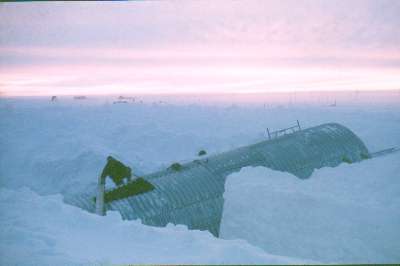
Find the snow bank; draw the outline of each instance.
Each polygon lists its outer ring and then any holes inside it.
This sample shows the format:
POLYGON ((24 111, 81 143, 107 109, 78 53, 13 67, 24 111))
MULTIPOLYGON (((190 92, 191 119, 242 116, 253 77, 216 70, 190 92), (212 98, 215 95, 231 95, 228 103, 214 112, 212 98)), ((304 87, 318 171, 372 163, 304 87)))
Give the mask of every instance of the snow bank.
POLYGON ((109 211, 106 217, 102 217, 88 213, 78 208, 63 203, 60 196, 40 196, 28 189, 24 188, 16 191, 4 189, 0 189, 0 265, 90 265, 129 264, 192 264, 196 263, 211 264, 247 264, 251 263, 266 264, 281 264, 306 263, 304 261, 266 254, 262 249, 253 246, 242 240, 225 240, 214 238, 209 232, 189 231, 186 227, 169 225, 165 228, 159 228, 142 225, 139 221, 123 221, 118 213, 109 211))
POLYGON ((97 177, 106 163, 106 157, 111 154, 128 165, 138 174, 148 173, 169 166, 172 162, 195 159, 199 150, 204 149, 209 153, 227 150, 233 147, 254 142, 256 135, 263 132, 263 126, 256 122, 257 118, 254 111, 228 110, 221 108, 194 106, 157 106, 133 104, 125 105, 102 104, 96 105, 70 105, 37 101, 25 102, 10 100, 7 108, 0 105, 0 141, 2 148, 0 159, 0 185, 14 189, 26 185, 42 195, 58 193, 64 194, 75 193, 96 186, 97 177), (238 121, 235 117, 241 120, 253 121, 255 126, 253 130, 235 128, 238 121))
POLYGON ((226 239, 243 239, 271 253, 311 259, 324 262, 347 263, 394 263, 400 261, 400 181, 400 154, 398 153, 350 165, 343 164, 336 168, 325 168, 315 171, 309 180, 301 180, 287 173, 277 172, 263 167, 245 168, 227 178, 224 195, 225 201, 220 236, 226 239))

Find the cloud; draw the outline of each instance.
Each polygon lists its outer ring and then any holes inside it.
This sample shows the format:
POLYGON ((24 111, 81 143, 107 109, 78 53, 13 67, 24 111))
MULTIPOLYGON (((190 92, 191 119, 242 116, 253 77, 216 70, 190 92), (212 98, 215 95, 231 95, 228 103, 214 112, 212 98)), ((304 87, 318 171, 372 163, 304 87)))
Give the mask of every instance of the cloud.
POLYGON ((331 0, 309 1, 282 0, 284 1, 169 1, 85 3, 25 3, 2 4, 0 11, 2 19, 0 26, 0 39, 3 45, 73 46, 91 46, 107 47, 112 46, 133 48, 174 46, 201 45, 223 46, 230 45, 276 45, 313 47, 352 47, 387 48, 399 51, 400 43, 400 3, 396 0, 331 1, 331 0))
MULTIPOLYGON (((400 0, 354 0, 350 1, 316 0, 301 0, 261 1, 140 1, 118 2, 80 2, 74 3, 52 2, 4 3, 0 5, 0 65, 1 89, 9 92, 21 90, 34 91, 44 87, 52 87, 55 92, 69 88, 109 86, 118 85, 149 90, 211 90, 216 87, 222 90, 255 90, 281 88, 290 90, 296 82, 300 82, 302 87, 343 88, 339 75, 328 74, 331 85, 318 82, 320 69, 329 68, 330 73, 365 69, 362 76, 368 77, 372 73, 379 78, 369 83, 376 87, 395 88, 399 79, 392 77, 400 65, 400 0), (274 79, 273 68, 285 69, 286 73, 292 73, 293 68, 303 75, 286 81, 284 77, 279 81, 274 79), (48 73, 59 78, 42 82, 48 73), (226 75, 231 69, 234 75, 226 75)), ((372 86, 357 82, 357 78, 348 84, 368 88, 372 86)))

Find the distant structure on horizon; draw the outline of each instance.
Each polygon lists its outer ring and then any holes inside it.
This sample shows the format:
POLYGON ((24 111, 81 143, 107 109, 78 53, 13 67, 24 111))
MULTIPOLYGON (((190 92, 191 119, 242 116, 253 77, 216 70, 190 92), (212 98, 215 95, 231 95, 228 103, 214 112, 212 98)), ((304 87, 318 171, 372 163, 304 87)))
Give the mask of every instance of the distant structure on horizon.
POLYGON ((125 100, 116 100, 118 101, 114 101, 113 104, 126 104, 129 102, 125 100))
POLYGON ((74 96, 73 99, 76 100, 84 100, 88 98, 85 96, 74 96))
POLYGON ((118 98, 118 100, 123 101, 128 101, 135 102, 136 100, 136 98, 135 97, 125 96, 120 95, 118 98))

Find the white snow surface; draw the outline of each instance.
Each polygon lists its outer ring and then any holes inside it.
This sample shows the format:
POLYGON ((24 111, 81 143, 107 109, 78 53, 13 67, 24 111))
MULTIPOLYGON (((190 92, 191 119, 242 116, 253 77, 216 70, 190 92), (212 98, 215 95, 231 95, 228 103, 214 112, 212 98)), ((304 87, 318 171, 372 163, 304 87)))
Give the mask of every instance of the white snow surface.
MULTIPOLYGON (((252 174, 259 189, 254 191, 261 201, 274 200, 274 205, 254 205, 254 197, 248 193, 239 194, 229 188, 233 177, 228 178, 226 203, 223 220, 223 236, 231 240, 217 239, 207 232, 189 231, 186 227, 170 225, 164 229, 141 225, 140 221, 122 221, 116 212, 104 217, 99 217, 62 202, 62 196, 95 189, 97 178, 110 154, 131 167, 136 174, 150 173, 177 161, 194 160, 199 150, 204 149, 211 154, 263 140, 266 126, 273 130, 293 125, 298 118, 303 128, 330 122, 342 123, 357 134, 372 151, 400 145, 400 106, 340 106, 333 108, 322 106, 270 106, 266 109, 259 105, 235 106, 225 107, 221 106, 136 104, 113 105, 111 100, 64 101, 62 97, 56 104, 44 99, 6 99, 0 98, 0 265, 59 265, 97 263, 162 263, 166 264, 197 263, 302 263, 311 261, 354 262, 367 262, 371 261, 388 262, 399 260, 393 252, 399 250, 394 240, 398 235, 398 210, 398 202, 399 168, 396 175, 386 175, 391 167, 399 164, 399 157, 395 155, 375 159, 358 164, 318 170, 309 180, 300 181, 291 176, 266 170, 271 177, 261 178, 264 174, 252 174), (296 232, 295 227, 313 231, 307 235, 321 234, 323 227, 336 232, 316 248, 318 236, 299 241, 306 232, 296 232), (259 208, 281 207, 284 202, 291 211, 275 210, 269 221, 259 208), (231 213, 235 199, 228 195, 236 195, 238 202, 235 215, 231 213), (248 219, 250 206, 259 221, 248 219), (268 242, 258 237, 265 233, 273 240, 268 242), (242 227, 241 233, 236 226, 246 221, 251 224, 242 227), (335 244, 341 244, 341 250, 331 250, 335 244), (293 234, 293 245, 286 244, 293 234), (288 214, 296 213, 297 220, 288 214), (306 217, 315 217, 317 223, 306 217), (277 222, 273 227, 267 221, 277 222), (328 220, 325 215, 334 213, 328 220), (311 216, 301 216, 305 211, 311 216), (294 242, 302 248, 294 247, 294 242)), ((237 182, 241 188, 245 183, 237 182)))
POLYGON ((325 168, 318 170, 307 180, 301 180, 290 174, 261 167, 247 167, 229 176, 225 185, 223 218, 221 225, 220 236, 225 239, 243 239, 272 253, 310 259, 327 263, 396 263, 400 261, 400 195, 400 153, 398 153, 349 165, 343 164, 335 168, 325 168))
POLYGON ((108 212, 106 217, 101 217, 63 203, 61 195, 41 196, 27 188, 22 188, 17 190, 0 189, 0 209, 2 210, 0 224, 0 265, 95 265, 140 264, 232 264, 236 263, 279 264, 306 263, 306 260, 292 259, 268 254, 260 248, 252 246, 243 240, 235 240, 231 241, 215 238, 210 233, 203 231, 191 231, 181 225, 175 226, 170 224, 165 228, 159 228, 142 225, 139 220, 135 221, 123 221, 118 212, 108 212))

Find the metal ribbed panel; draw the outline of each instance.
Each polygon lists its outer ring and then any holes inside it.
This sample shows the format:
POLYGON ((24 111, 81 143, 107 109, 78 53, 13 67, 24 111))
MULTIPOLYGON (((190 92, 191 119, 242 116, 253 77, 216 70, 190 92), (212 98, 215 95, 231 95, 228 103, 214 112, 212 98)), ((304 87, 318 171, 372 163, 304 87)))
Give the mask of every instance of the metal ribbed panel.
MULTIPOLYGON (((333 167, 343 162, 344 156, 354 162, 362 160, 361 154, 369 154, 367 149, 360 139, 348 129, 338 124, 325 124, 320 126, 307 129, 274 139, 211 156, 205 159, 194 161, 183 165, 183 170, 176 172, 170 170, 160 171, 143 177, 153 184, 155 189, 146 193, 119 200, 106 204, 106 209, 119 211, 124 219, 141 219, 143 223, 158 226, 164 226, 168 223, 185 224, 191 229, 208 230, 215 235, 218 236, 223 206, 223 196, 225 180, 228 175, 246 166, 264 166, 275 170, 289 172, 300 178, 308 178, 315 169, 327 166, 333 167)), ((73 199, 69 199, 68 202, 93 212, 94 208, 93 196, 82 195, 73 199)))

